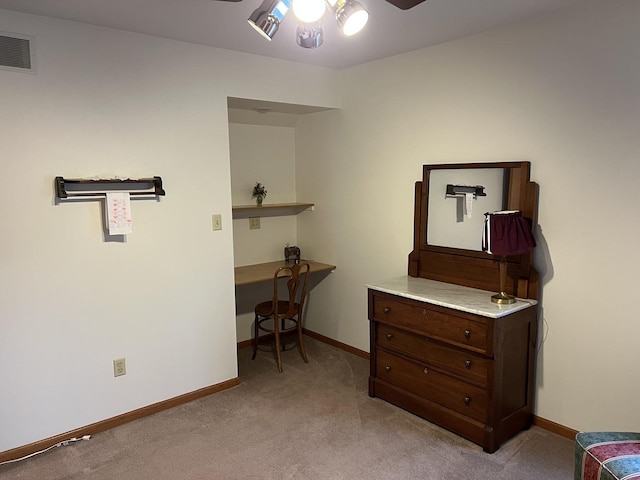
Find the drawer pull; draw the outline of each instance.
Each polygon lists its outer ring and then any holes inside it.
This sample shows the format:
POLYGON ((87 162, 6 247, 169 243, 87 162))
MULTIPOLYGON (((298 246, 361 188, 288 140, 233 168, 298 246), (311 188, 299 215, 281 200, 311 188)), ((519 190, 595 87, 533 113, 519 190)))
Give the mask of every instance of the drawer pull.
POLYGON ((391 368, 390 366, 385 366, 385 371, 388 372, 392 369, 391 368))
POLYGON ((464 363, 466 368, 469 369, 470 369, 470 368, 472 364, 473 363, 469 360, 466 360, 464 363))
POLYGON ((471 334, 470 330, 465 330, 464 333, 465 338, 469 338, 471 334))
POLYGON ((426 316, 427 314, 427 310, 425 309, 424 308, 422 312, 423 316, 426 316))
POLYGON ((387 340, 391 340, 393 338, 393 334, 389 333, 386 336, 387 340))
POLYGON ((423 372, 425 375, 428 374, 429 371, 427 367, 425 367, 423 371, 423 372))
POLYGON ((469 406, 471 399, 471 397, 470 396, 466 396, 465 398, 464 396, 464 402, 466 406, 469 406))
POLYGON ((384 307, 383 311, 385 314, 389 313, 391 309, 388 307, 384 307))

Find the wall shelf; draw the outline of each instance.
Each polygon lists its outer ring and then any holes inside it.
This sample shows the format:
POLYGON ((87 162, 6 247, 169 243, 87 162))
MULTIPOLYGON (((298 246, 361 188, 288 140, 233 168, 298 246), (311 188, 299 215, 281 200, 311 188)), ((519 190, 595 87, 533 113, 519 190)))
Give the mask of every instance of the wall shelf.
POLYGON ((313 210, 315 204, 311 203, 281 203, 279 204, 263 204, 262 206, 252 205, 240 205, 232 207, 232 215, 233 219, 237 219, 259 217, 270 217, 277 216, 296 215, 306 210, 313 210))

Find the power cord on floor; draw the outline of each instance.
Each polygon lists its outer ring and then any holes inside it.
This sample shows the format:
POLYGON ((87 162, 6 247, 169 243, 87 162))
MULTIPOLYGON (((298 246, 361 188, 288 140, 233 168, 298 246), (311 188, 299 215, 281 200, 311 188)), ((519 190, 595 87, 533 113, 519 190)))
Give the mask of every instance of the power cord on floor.
POLYGON ((89 440, 91 437, 91 435, 85 435, 79 438, 74 437, 67 440, 62 441, 50 446, 50 447, 44 449, 27 455, 19 458, 6 461, 0 463, 2 465, 16 462, 24 460, 29 458, 46 452, 55 448, 68 445, 72 443, 78 442, 84 440, 89 440))

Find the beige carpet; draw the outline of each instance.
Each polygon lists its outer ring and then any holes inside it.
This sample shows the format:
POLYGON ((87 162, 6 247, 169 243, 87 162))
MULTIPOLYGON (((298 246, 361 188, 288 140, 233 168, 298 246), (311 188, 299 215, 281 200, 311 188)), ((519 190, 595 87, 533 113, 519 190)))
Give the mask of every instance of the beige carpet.
POLYGON ((24 461, 0 466, 0 479, 183 480, 228 479, 449 479, 567 480, 572 478, 573 442, 535 427, 508 441, 494 454, 485 454, 480 447, 385 402, 367 396, 368 361, 305 336, 310 363, 305 365, 295 349, 283 353, 283 373, 278 374, 272 353, 265 349, 251 362, 251 349, 239 350, 240 386, 96 435, 89 440, 58 448, 24 461))

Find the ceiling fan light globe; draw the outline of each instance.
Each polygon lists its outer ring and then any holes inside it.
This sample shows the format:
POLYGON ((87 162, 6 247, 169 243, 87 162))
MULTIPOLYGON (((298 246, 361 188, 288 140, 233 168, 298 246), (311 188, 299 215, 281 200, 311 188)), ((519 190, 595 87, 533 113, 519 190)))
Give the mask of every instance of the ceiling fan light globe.
POLYGON ((336 18, 340 31, 346 36, 351 36, 357 33, 364 28, 368 20, 368 12, 358 1, 347 0, 343 5, 339 6, 336 12, 336 18))
POLYGON ((253 12, 248 19, 248 23, 261 35, 269 41, 273 38, 286 14, 290 7, 291 0, 263 0, 262 4, 256 9, 253 12))
POLYGON ((248 23, 262 36, 270 42, 277 31, 279 27, 279 22, 276 17, 266 12, 265 12, 253 19, 253 15, 248 19, 248 23))
POLYGON ((323 16, 326 9, 325 4, 325 0, 293 0, 292 9, 295 16, 303 23, 313 23, 318 21, 323 16))
POLYGON ((345 23, 343 27, 343 32, 345 36, 351 36, 357 33, 362 30, 368 21, 368 11, 362 10, 349 17, 345 23))
POLYGON ((297 26, 296 38, 297 44, 302 47, 310 49, 320 47, 323 42, 323 30, 319 23, 314 24, 306 24, 297 26))

